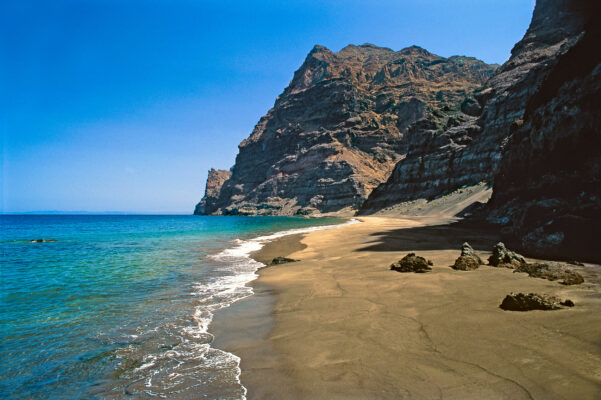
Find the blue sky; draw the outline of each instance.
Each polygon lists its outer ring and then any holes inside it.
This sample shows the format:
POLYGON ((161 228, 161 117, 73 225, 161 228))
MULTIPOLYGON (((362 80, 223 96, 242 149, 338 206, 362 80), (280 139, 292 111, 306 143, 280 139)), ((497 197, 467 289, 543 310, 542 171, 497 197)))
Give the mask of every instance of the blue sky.
POLYGON ((533 7, 533 0, 500 0, 294 1, 110 0, 45 1, 9 0, 0 4, 0 128, 2 132, 2 212, 23 212, 44 210, 154 212, 190 212, 203 193, 207 170, 211 167, 228 169, 234 162, 239 142, 249 135, 255 123, 273 104, 315 43, 337 51, 348 44, 372 43, 397 50, 415 44, 442 56, 471 55, 492 63, 503 63, 509 56, 512 45, 522 37, 529 24, 533 7))

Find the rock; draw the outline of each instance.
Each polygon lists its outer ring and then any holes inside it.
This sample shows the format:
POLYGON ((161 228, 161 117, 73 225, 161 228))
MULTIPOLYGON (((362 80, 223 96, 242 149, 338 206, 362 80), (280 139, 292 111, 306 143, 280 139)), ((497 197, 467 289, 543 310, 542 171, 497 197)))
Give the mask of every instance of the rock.
POLYGON ((350 45, 335 53, 322 46, 315 46, 295 73, 289 85, 276 100, 272 109, 260 119, 250 136, 241 142, 231 176, 222 186, 218 196, 206 196, 203 206, 198 208, 198 213, 237 215, 293 215, 315 209, 319 213, 336 212, 345 209, 357 210, 375 187, 388 179, 396 162, 406 154, 409 148, 422 143, 422 129, 437 130, 460 123, 468 117, 459 109, 467 94, 481 86, 497 68, 470 57, 441 57, 415 46, 397 51, 368 44, 358 46, 350 45))
POLYGON ((474 270, 478 268, 479 268, 480 264, 477 260, 471 257, 467 256, 460 256, 451 267, 452 268, 456 270, 461 270, 465 271, 474 270))
POLYGON ((584 263, 578 261, 572 260, 571 261, 567 261, 567 264, 578 266, 585 266, 584 263))
POLYGON ((527 273, 529 276, 553 281, 561 279, 564 281, 560 282, 565 285, 574 285, 583 283, 584 281, 583 277, 578 273, 570 270, 560 265, 552 265, 544 263, 533 263, 531 264, 528 263, 518 266, 514 272, 527 273))
POLYGON ((205 194, 201 200, 196 206, 194 213, 196 215, 205 215, 212 212, 212 204, 218 197, 222 186, 231 176, 231 172, 226 170, 216 170, 212 168, 208 173, 205 189, 205 194))
POLYGON ((500 306, 501 309, 511 311, 549 310, 561 309, 561 300, 556 297, 543 294, 529 293, 530 294, 518 293, 511 293, 505 297, 500 306))
POLYGON ((508 250, 502 242, 498 242, 493 248, 492 254, 488 260, 489 264, 496 267, 504 267, 513 269, 523 264, 527 261, 520 255, 512 251, 508 250))
POLYGON ((428 272, 432 270, 429 265, 427 260, 420 256, 416 256, 415 253, 409 253, 404 257, 400 260, 390 265, 390 269, 400 272, 408 272, 423 273, 428 272))
POLYGON ((561 50, 549 67, 535 93, 529 98, 523 118, 523 124, 514 131, 503 155, 498 174, 494 182, 494 192, 488 208, 490 222, 505 219, 508 230, 508 239, 513 240, 532 257, 573 258, 601 261, 598 242, 601 235, 601 168, 601 63, 601 53, 598 48, 601 31, 601 3, 597 1, 558 1, 559 7, 548 0, 550 7, 545 11, 550 22, 557 18, 558 28, 547 28, 550 36, 564 36, 561 50), (572 31, 575 26, 582 32, 575 38, 562 32, 572 31))
MULTIPOLYGON (((440 128, 418 123, 406 132, 404 139, 408 144, 407 154, 395 166, 389 179, 379 185, 369 196, 361 208, 360 214, 371 214, 388 207, 417 199, 431 199, 453 191, 465 185, 471 185, 483 181, 497 185, 497 177, 503 174, 500 170, 504 152, 510 137, 519 126, 516 122, 524 118, 529 101, 540 88, 548 73, 567 52, 578 42, 585 30, 582 8, 599 7, 597 1, 551 0, 537 0, 530 26, 524 36, 512 49, 511 56, 482 87, 472 92, 467 92, 462 109, 466 119, 459 125, 440 128)), ((591 168, 586 175, 573 176, 574 181, 583 183, 574 187, 577 191, 588 187, 584 183, 598 182, 590 177, 599 169, 591 168)), ((597 86, 601 80, 597 78, 597 82, 583 81, 577 86, 582 94, 594 94, 597 86)), ((525 162, 514 162, 516 173, 528 171, 535 181, 543 169, 530 169, 522 167, 525 162)), ((589 125, 592 129, 588 150, 593 153, 601 147, 592 132, 599 132, 597 125, 589 125)), ((553 157, 541 154, 540 159, 557 166, 563 164, 553 157)), ((499 198, 499 205, 509 201, 517 191, 513 190, 499 198)), ((564 113, 566 117, 577 111, 567 101, 564 113)), ((579 121, 569 130, 575 130, 589 123, 590 118, 579 121)), ((546 125, 557 126, 554 118, 544 117, 546 125)), ((518 186, 524 189, 536 182, 520 182, 518 186)), ((563 136, 564 129, 558 128, 552 136, 563 136)), ((564 149, 564 154, 579 154, 578 149, 570 150, 564 149)), ((588 54, 591 59, 601 53, 591 49, 588 54)), ((538 135, 537 142, 543 142, 548 133, 538 135)), ((536 146, 531 152, 541 151, 547 146, 536 146)), ((589 11, 587 13, 597 18, 601 13, 589 11)), ((601 112, 589 116, 599 120, 601 112)), ((550 108, 545 115, 552 116, 555 112, 550 108)), ((591 97, 589 105, 593 106, 597 100, 591 97)), ((533 128, 531 142, 538 131, 533 128)), ((591 113, 590 108, 580 114, 591 113)), ((562 126, 571 124, 566 119, 562 126)), ((585 64, 579 60, 574 64, 585 64)), ((503 191, 509 186, 503 184, 503 191)), ((526 163, 529 157, 524 157, 526 163)))
POLYGON ((560 303, 562 305, 568 307, 574 307, 574 302, 569 299, 566 299, 566 300, 560 303))
POLYGON ((297 262, 301 260, 299 260, 288 258, 282 256, 278 256, 273 259, 269 265, 276 265, 294 262, 297 262))
POLYGON ((469 257, 475 260, 478 264, 483 265, 484 263, 471 246, 466 242, 465 241, 462 245, 461 252, 461 256, 469 257))
POLYGON ((57 240, 55 239, 33 239, 28 242, 32 243, 36 243, 53 242, 57 242, 57 240))

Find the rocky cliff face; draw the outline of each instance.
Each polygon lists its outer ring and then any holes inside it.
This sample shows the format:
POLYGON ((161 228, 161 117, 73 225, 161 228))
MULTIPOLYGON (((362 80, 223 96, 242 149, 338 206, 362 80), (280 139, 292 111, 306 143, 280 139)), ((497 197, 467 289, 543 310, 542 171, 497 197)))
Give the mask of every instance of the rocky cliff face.
POLYGON ((431 131, 444 131, 472 119, 474 104, 461 105, 467 95, 480 86, 491 76, 495 68, 473 58, 463 57, 442 58, 416 46, 396 51, 367 44, 359 46, 349 45, 337 53, 316 45, 273 107, 258 123, 249 138, 241 143, 231 177, 223 184, 218 195, 206 196, 195 212, 202 214, 281 215, 303 214, 357 209, 375 187, 386 180, 397 161, 419 142, 427 141, 431 131))
POLYGON ((465 99, 461 109, 472 117, 461 124, 443 129, 433 126, 426 121, 416 123, 405 138, 408 148, 406 157, 399 161, 388 180, 373 191, 362 207, 361 213, 369 214, 401 202, 422 198, 432 198, 466 185, 471 185, 483 181, 492 183, 499 168, 503 150, 508 142, 513 129, 521 122, 528 101, 538 90, 546 74, 557 62, 582 36, 584 24, 582 13, 578 11, 588 0, 538 0, 533 15, 533 19, 523 39, 515 45, 510 58, 484 86, 465 99))
POLYGON ((231 172, 227 170, 216 170, 211 168, 208 173, 207 179, 205 187, 205 194, 201 201, 197 204, 195 209, 194 214, 199 215, 203 215, 207 213, 206 210, 207 204, 211 204, 218 199, 220 191, 225 181, 227 181, 231 176, 231 172))
POLYGON ((489 221, 506 225, 503 231, 515 244, 530 254, 545 257, 571 258, 600 261, 599 244, 601 237, 601 51, 600 6, 594 2, 571 2, 572 10, 579 21, 590 17, 585 27, 585 34, 580 36, 578 42, 561 56, 544 78, 536 93, 528 102, 523 121, 516 129, 503 157, 499 173, 495 180, 493 196, 489 205, 489 221))

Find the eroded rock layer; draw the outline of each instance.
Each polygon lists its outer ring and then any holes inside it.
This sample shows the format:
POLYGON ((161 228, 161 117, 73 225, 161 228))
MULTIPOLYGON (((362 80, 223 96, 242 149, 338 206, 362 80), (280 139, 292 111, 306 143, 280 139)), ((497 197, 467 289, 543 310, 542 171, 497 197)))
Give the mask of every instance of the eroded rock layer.
POLYGON ((362 207, 361 213, 369 214, 401 202, 423 198, 432 198, 464 186, 483 181, 492 183, 499 167, 503 151, 513 131, 521 123, 528 101, 538 90, 546 74, 571 47, 582 37, 584 29, 584 18, 580 10, 587 5, 587 0, 538 0, 533 15, 533 19, 523 39, 514 46, 509 60, 500 67, 493 77, 462 104, 462 110, 473 117, 461 124, 443 129, 426 121, 416 123, 409 131, 405 141, 408 145, 407 156, 398 162, 388 180, 373 191, 362 207))
POLYGON ((601 52, 600 5, 595 2, 575 2, 575 10, 583 19, 589 17, 584 34, 573 47, 563 55, 545 77, 537 92, 528 102, 523 122, 516 130, 504 155, 499 174, 495 181, 492 199, 489 205, 489 221, 505 225, 504 233, 527 253, 545 258, 573 258, 600 261, 599 245, 601 238, 601 52))
POLYGON ((480 86, 491 76, 495 68, 473 58, 465 57, 442 58, 417 47, 410 47, 397 52, 367 44, 359 46, 349 45, 336 54, 323 46, 315 46, 273 107, 258 123, 250 136, 239 145, 239 151, 231 176, 222 186, 217 196, 206 196, 195 212, 203 214, 252 215, 286 215, 358 209, 373 189, 388 178, 393 167, 411 149, 428 139, 431 130, 446 130, 473 118, 473 104, 462 105, 467 95, 480 86))

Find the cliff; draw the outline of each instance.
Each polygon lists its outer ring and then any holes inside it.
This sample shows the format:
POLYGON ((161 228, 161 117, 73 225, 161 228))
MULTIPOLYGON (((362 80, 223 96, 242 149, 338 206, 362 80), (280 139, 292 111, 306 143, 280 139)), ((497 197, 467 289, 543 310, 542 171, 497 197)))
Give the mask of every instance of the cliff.
POLYGON ((420 140, 423 127, 433 130, 444 130, 473 119, 468 106, 461 107, 466 95, 482 85, 494 72, 495 67, 469 57, 442 58, 416 46, 397 51, 366 44, 359 46, 349 45, 337 53, 320 46, 315 46, 282 94, 277 99, 274 106, 258 123, 250 136, 241 143, 231 177, 223 183, 218 195, 206 196, 194 212, 200 214, 252 215, 286 215, 358 209, 374 188, 386 180, 395 164, 420 140))
POLYGON ((598 249, 601 232, 601 55, 599 43, 601 36, 600 6, 594 2, 572 2, 572 10, 579 20, 590 18, 586 23, 585 31, 576 44, 563 54, 545 76, 535 95, 531 97, 526 107, 523 122, 517 127, 504 154, 499 173, 495 180, 492 198, 487 209, 489 222, 504 225, 503 232, 507 240, 527 253, 541 257, 572 258, 596 261, 601 260, 598 249))
POLYGON ((206 214, 206 207, 207 203, 211 204, 213 202, 218 198, 221 189, 225 181, 227 181, 231 176, 231 172, 227 170, 216 170, 212 168, 208 171, 207 181, 205 187, 205 194, 199 203, 195 206, 194 214, 198 215, 202 215, 206 214))
POLYGON ((369 214, 402 202, 423 198, 430 199, 468 185, 473 185, 483 181, 491 185, 499 169, 503 152, 516 125, 522 120, 528 100, 537 92, 546 74, 558 61, 582 36, 584 29, 583 15, 578 10, 587 2, 583 0, 537 0, 531 23, 523 39, 514 46, 509 60, 501 66, 492 78, 463 102, 463 110, 477 118, 469 119, 464 123, 445 130, 441 130, 427 124, 416 124, 409 132, 406 141, 409 145, 406 157, 399 161, 388 180, 373 191, 362 207, 360 213, 369 214))

